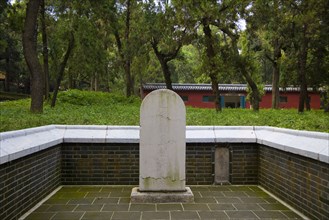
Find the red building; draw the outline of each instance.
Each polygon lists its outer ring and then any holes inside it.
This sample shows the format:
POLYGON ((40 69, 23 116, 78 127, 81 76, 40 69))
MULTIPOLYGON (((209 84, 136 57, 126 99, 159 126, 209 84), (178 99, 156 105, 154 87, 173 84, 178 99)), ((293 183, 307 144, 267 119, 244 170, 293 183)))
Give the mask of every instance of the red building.
MULTIPOLYGON (((190 106, 204 108, 214 108, 214 98, 210 84, 173 84, 173 89, 176 93, 180 95, 187 106, 190 106)), ((225 108, 250 108, 250 102, 246 100, 247 92, 247 84, 219 84, 219 89, 221 97, 221 106, 225 108)), ((279 108, 298 108, 299 100, 299 87, 287 87, 285 88, 280 88, 280 99, 279 108)), ((260 104, 260 108, 271 108, 272 98, 272 85, 266 85, 264 89, 264 95, 260 104)), ((309 87, 308 94, 310 99, 311 109, 320 109, 320 92, 315 92, 309 87)), ((161 83, 151 83, 142 85, 142 98, 152 91, 158 89, 164 89, 166 88, 165 84, 161 83)))

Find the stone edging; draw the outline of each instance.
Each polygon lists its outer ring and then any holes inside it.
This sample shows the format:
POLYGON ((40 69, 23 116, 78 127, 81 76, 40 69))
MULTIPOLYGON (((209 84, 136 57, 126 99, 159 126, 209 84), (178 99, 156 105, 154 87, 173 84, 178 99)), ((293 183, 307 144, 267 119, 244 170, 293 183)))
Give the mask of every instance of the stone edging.
MULTIPOLYGON (((139 143, 139 126, 103 126, 59 125, 50 125, 39 127, 0 133, 0 164, 8 162, 45 149, 63 143, 139 143)), ((278 149, 324 162, 329 164, 329 133, 302 131, 287 129, 264 126, 187 126, 186 135, 186 143, 256 143, 261 144, 278 149)))

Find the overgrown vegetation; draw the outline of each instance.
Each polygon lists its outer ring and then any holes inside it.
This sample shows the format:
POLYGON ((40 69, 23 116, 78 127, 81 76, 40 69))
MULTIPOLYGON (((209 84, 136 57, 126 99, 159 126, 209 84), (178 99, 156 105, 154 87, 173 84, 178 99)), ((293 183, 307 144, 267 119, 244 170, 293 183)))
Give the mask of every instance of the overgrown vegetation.
MULTIPOLYGON (((139 125, 139 112, 141 101, 136 97, 127 98, 122 95, 114 93, 89 92, 74 90, 59 93, 57 108, 51 108, 49 102, 45 106, 43 114, 32 114, 29 110, 30 99, 26 99, 15 101, 0 102, 0 132, 52 124, 103 125, 139 125)), ((212 109, 202 109, 187 107, 187 125, 197 125, 254 126, 272 126, 303 130, 329 132, 329 115, 321 111, 312 111, 301 114, 297 114, 295 109, 274 110, 264 109, 257 113, 247 109, 224 109, 221 113, 217 113, 212 109)))
POLYGON ((0 72, 6 79, 4 85, 0 84, 0 90, 32 94, 31 111, 43 112, 42 91, 47 99, 49 92, 70 89, 77 89, 99 91, 125 91, 127 97, 136 94, 142 83, 166 82, 167 88, 171 88, 171 82, 180 83, 212 83, 213 94, 218 102, 217 110, 221 109, 217 84, 243 83, 249 85, 248 95, 253 108, 257 111, 263 85, 272 84, 272 108, 279 108, 279 88, 285 88, 291 85, 299 87, 300 93, 298 112, 302 112, 309 107, 307 91, 308 87, 318 91, 329 85, 329 0, 286 0, 234 0, 211 1, 199 0, 190 1, 186 0, 145 0, 141 1, 125 0, 72 1, 56 0, 38 0, 10 1, 0 1, 0 72))

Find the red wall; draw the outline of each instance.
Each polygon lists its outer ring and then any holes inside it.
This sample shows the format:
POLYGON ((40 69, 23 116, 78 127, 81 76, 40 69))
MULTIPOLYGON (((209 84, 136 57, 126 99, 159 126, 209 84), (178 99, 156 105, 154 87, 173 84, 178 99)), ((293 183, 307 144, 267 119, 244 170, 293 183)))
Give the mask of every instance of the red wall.
MULTIPOLYGON (((280 102, 279 104, 279 108, 298 108, 299 102, 299 92, 280 92, 280 96, 286 96, 287 98, 287 102, 280 102)), ((320 109, 320 95, 316 93, 310 93, 308 94, 311 99, 311 108, 314 109, 320 109)), ((272 98, 272 93, 267 93, 262 97, 262 101, 260 103, 260 108, 271 108, 272 98)))
POLYGON ((194 107, 205 108, 214 108, 215 106, 214 102, 202 102, 203 96, 213 96, 212 91, 179 91, 178 94, 182 96, 188 96, 188 101, 184 101, 185 105, 194 107))
MULTIPOLYGON (((213 102, 203 102, 202 99, 204 95, 212 96, 212 91, 175 91, 181 96, 188 96, 188 101, 185 101, 185 105, 188 106, 203 108, 213 108, 215 107, 213 102)), ((286 96, 287 98, 287 102, 285 103, 280 102, 279 104, 279 108, 298 108, 299 102, 299 92, 280 92, 280 96, 286 96)), ((310 93, 309 91, 309 97, 311 97, 311 108, 314 109, 320 109, 320 95, 316 93, 310 93)), ((271 108, 272 98, 272 93, 267 93, 262 97, 262 101, 260 103, 260 108, 271 108)), ((143 98, 149 93, 152 91, 143 91, 143 98)), ((250 108, 250 105, 249 101, 246 101, 246 108, 250 108)))
MULTIPOLYGON (((184 102, 186 106, 189 106, 201 108, 213 108, 215 107, 214 102, 202 102, 203 96, 213 96, 212 91, 174 91, 181 96, 188 96, 188 101, 186 101, 184 102)), ((144 91, 143 94, 143 98, 148 94, 152 91, 144 91)))

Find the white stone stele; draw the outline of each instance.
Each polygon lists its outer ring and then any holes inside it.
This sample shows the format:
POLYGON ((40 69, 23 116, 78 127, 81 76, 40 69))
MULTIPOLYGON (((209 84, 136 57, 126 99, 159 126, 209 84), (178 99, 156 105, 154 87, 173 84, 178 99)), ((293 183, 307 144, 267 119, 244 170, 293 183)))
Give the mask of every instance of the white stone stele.
POLYGON ((170 90, 164 89, 160 89, 152 92, 145 97, 142 103, 140 111, 140 163, 139 188, 133 189, 131 196, 131 202, 193 202, 193 194, 189 188, 185 187, 185 170, 186 138, 186 112, 184 103, 178 94, 170 90))
POLYGON ((170 90, 155 90, 145 97, 142 103, 140 111, 140 168, 139 191, 185 191, 185 163, 186 143, 185 139, 186 127, 186 117, 185 106, 181 98, 177 94, 170 90))

